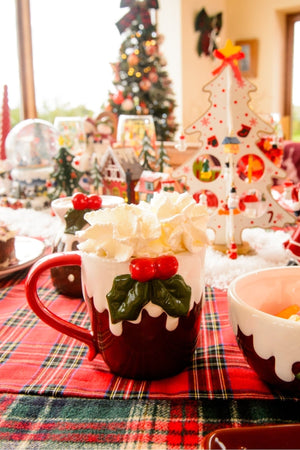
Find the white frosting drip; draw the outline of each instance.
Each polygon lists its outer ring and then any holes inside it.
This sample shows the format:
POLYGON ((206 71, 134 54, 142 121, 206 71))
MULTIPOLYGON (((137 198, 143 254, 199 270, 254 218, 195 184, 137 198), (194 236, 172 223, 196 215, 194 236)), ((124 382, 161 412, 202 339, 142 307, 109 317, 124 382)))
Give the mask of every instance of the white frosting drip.
POLYGON ((294 380, 292 369, 292 364, 300 360, 300 323, 277 317, 273 315, 293 304, 300 304, 300 267, 279 267, 270 269, 266 269, 239 277, 230 286, 228 291, 229 307, 229 318, 236 336, 239 328, 245 336, 253 335, 253 344, 256 354, 264 359, 275 356, 275 371, 278 377, 284 381, 289 382, 294 380))
MULTIPOLYGON (((113 284, 113 279, 118 275, 125 274, 129 274, 129 261, 122 262, 118 262, 99 257, 94 254, 89 254, 82 251, 82 283, 89 297, 93 299, 96 310, 101 313, 105 310, 109 310, 106 295, 111 289, 113 284)), ((176 255, 179 265, 178 272, 183 278, 187 285, 191 286, 192 292, 190 306, 190 311, 195 304, 200 302, 204 286, 204 269, 205 247, 202 247, 198 254, 193 254, 185 252, 176 255)), ((149 302, 144 308, 151 317, 157 317, 164 313, 163 309, 159 306, 149 302)), ((178 322, 178 318, 167 315, 166 326, 167 330, 171 331, 177 328, 178 322)), ((113 334, 118 335, 122 335, 122 322, 113 325, 110 318, 110 329, 113 334)), ((142 311, 139 316, 135 321, 131 321, 131 323, 140 323, 142 311)))

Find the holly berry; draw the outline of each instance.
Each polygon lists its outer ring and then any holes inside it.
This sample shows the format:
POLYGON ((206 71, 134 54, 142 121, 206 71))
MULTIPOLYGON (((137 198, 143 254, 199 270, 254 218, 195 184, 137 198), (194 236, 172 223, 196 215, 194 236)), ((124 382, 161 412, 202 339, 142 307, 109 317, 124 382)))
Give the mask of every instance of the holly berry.
POLYGON ((155 260, 156 270, 156 278, 163 280, 170 278, 176 274, 178 269, 178 262, 175 256, 169 255, 163 255, 159 257, 158 256, 155 260))
POLYGON ((176 274, 178 269, 178 262, 175 256, 169 255, 165 255, 155 258, 136 258, 132 260, 129 267, 132 278, 140 282, 144 282, 148 281, 152 279, 158 279, 165 280, 170 278, 176 274))
POLYGON ((78 192, 74 194, 73 193, 72 202, 74 209, 79 210, 90 209, 95 210, 100 209, 102 204, 102 200, 101 197, 95 194, 92 194, 88 196, 86 194, 79 192, 78 192))
POLYGON ((76 192, 78 193, 73 194, 72 198, 72 202, 74 209, 78 210, 82 210, 88 208, 88 198, 86 194, 80 192, 76 192))
POLYGON ((96 194, 92 194, 88 196, 87 201, 88 206, 87 206, 89 209, 96 210, 100 209, 102 204, 102 200, 101 197, 96 194))
POLYGON ((146 258, 137 258, 133 259, 130 263, 129 269, 131 274, 132 279, 136 280, 140 282, 145 282, 155 278, 156 269, 155 260, 154 258, 150 258, 144 257, 146 258))

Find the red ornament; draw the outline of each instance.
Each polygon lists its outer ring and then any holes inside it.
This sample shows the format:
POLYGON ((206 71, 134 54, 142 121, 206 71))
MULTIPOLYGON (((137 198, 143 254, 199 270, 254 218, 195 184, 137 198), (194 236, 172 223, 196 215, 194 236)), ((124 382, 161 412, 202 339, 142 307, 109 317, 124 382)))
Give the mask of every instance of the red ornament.
POLYGON ((118 93, 113 95, 112 98, 113 102, 118 105, 121 105, 123 103, 124 99, 123 93, 120 91, 118 91, 118 93))
POLYGON ((159 78, 157 73, 153 71, 151 71, 148 76, 149 80, 153 83, 155 83, 158 81, 158 77, 159 78))
POLYGON ((139 84, 140 88, 145 92, 149 91, 152 85, 151 81, 149 79, 145 78, 143 78, 139 84))
POLYGON ((138 56, 134 53, 133 53, 128 56, 127 61, 129 65, 130 66, 134 66, 138 64, 140 60, 138 56))

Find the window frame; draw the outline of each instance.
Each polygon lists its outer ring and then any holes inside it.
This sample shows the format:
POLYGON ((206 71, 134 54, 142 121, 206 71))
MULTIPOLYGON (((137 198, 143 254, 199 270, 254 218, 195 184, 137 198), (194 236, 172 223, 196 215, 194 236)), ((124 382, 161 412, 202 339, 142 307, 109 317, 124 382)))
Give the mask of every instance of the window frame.
POLYGON ((285 52, 286 56, 285 63, 285 84, 284 107, 284 115, 289 117, 290 127, 290 135, 292 131, 292 97, 293 75, 293 64, 294 42, 294 26, 295 22, 300 21, 300 12, 291 14, 287 14, 286 19, 286 47, 285 52))
POLYGON ((35 96, 34 73, 33 67, 32 44, 30 13, 30 0, 15 0, 17 32, 18 55, 19 63, 20 85, 21 94, 20 103, 20 116, 22 119, 37 118, 37 113, 35 96))

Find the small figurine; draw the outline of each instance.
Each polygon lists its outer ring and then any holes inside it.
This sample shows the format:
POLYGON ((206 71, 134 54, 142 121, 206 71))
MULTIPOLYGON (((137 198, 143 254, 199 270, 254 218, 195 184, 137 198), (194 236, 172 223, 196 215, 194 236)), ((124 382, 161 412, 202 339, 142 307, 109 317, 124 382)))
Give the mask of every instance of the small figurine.
POLYGON ((230 259, 237 259, 238 254, 237 253, 237 245, 233 242, 231 242, 228 251, 227 249, 227 254, 230 259))

